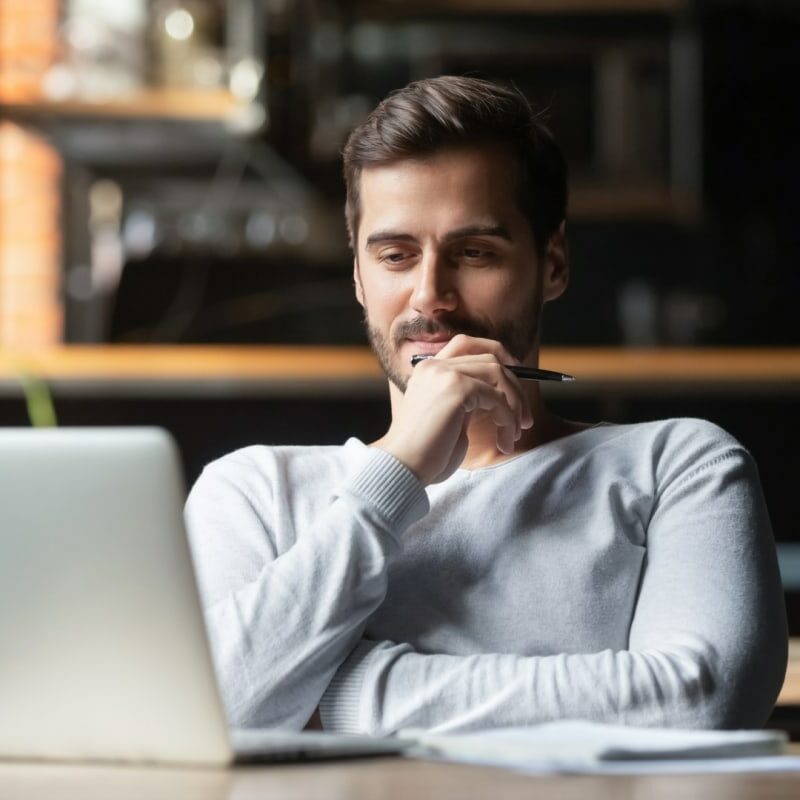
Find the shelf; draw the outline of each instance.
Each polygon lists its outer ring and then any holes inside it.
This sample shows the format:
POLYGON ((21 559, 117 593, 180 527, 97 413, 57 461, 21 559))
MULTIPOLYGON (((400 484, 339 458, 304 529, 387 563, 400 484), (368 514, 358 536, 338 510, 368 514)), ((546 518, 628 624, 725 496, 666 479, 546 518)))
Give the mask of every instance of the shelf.
MULTIPOLYGON (((370 350, 362 347, 261 346, 67 346, 45 350, 11 354, 0 351, 0 393, 19 395, 19 375, 25 372, 45 379, 56 393, 83 394, 192 394, 235 396, 241 395, 384 394, 386 382, 370 350)), ((547 384, 546 391, 564 396, 584 396, 602 393, 666 395, 673 394, 800 395, 800 349, 677 349, 563 348, 543 348, 540 366, 577 376, 575 383, 547 384)))
POLYGON ((248 106, 235 99, 231 93, 225 90, 147 89, 126 97, 104 101, 71 100, 57 101, 42 99, 4 103, 0 100, 0 116, 25 119, 57 118, 62 119, 145 119, 173 121, 235 121, 247 113, 248 106))
POLYGON ((376 393, 386 391, 378 365, 367 347, 240 346, 121 346, 69 346, 23 353, 0 352, 0 391, 19 393, 19 373, 27 373, 45 379, 57 393, 82 394, 176 394, 196 392, 207 395, 250 395, 338 393, 376 393))
POLYGON ((725 387, 746 386, 751 390, 763 385, 779 386, 800 391, 800 348, 551 348, 542 348, 541 366, 577 375, 581 381, 616 384, 620 386, 644 384, 667 388, 673 385, 684 387, 692 385, 725 387))
POLYGON ((554 15, 587 14, 656 13, 673 13, 687 7, 687 0, 424 0, 384 0, 380 2, 360 0, 358 7, 364 12, 363 16, 374 17, 384 14, 401 14, 405 16, 416 13, 491 14, 547 14, 554 15))

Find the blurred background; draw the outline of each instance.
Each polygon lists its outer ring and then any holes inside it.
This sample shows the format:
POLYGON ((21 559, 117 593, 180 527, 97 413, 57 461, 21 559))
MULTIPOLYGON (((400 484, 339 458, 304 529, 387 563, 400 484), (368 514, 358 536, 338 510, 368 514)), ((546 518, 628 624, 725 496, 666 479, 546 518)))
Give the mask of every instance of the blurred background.
POLYGON ((554 407, 569 418, 631 422, 668 416, 705 416, 734 433, 756 456, 779 544, 792 632, 800 635, 800 525, 795 503, 800 475, 800 328, 797 307, 800 296, 800 157, 798 153, 800 9, 786 0, 113 0, 0 0, 0 425, 25 424, 50 401, 60 424, 160 424, 171 430, 182 446, 189 483, 206 462, 238 446, 254 443, 339 443, 352 434, 367 439, 381 435, 388 420, 385 386, 365 346, 343 223, 339 152, 347 134, 387 92, 417 78, 451 72, 513 81, 546 114, 569 159, 571 175, 569 230, 573 264, 572 285, 563 299, 545 310, 543 365, 579 376, 574 387, 549 389, 554 407))

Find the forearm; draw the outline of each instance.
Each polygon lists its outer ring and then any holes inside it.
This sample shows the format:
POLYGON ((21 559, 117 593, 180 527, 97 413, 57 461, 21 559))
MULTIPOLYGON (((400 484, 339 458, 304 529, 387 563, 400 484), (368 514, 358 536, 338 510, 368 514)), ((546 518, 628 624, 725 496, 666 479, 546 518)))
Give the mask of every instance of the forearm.
POLYGON ((219 679, 230 721, 237 726, 301 727, 312 712, 331 677, 360 637, 365 619, 382 602, 386 587, 386 568, 393 544, 367 535, 343 535, 336 548, 324 548, 316 535, 301 541, 291 551, 265 567, 256 580, 206 609, 205 613, 219 679), (342 547, 344 537, 349 547, 342 547))
MULTIPOLYGON (((727 684, 738 677, 722 670, 718 653, 707 642, 687 640, 660 649, 528 657, 505 654, 462 656, 417 654, 407 645, 363 642, 343 664, 322 700, 322 721, 325 729, 386 735, 411 727, 451 732, 508 726, 524 726, 562 719, 578 718, 627 725, 671 727, 729 727, 738 710, 730 707, 735 697, 727 684)), ((765 688, 756 682, 749 690, 757 694, 765 688)), ((764 720, 743 720, 742 724, 760 725, 764 720)), ((778 653, 764 653, 766 659, 781 657, 778 653)))
MULTIPOLYGON (((234 546, 222 528, 207 529, 207 517, 192 503, 187 517, 195 520, 193 539, 208 629, 222 693, 231 724, 238 726, 301 728, 307 722, 335 671, 360 638, 365 620, 383 600, 386 589, 386 571, 406 525, 420 514, 421 489, 405 469, 385 456, 371 459, 370 468, 343 482, 335 499, 298 536, 292 547, 274 557, 265 549, 246 549, 234 556, 234 546)), ((271 540, 266 530, 255 531, 253 539, 271 540)), ((240 525, 248 528, 246 516, 239 514, 240 525)), ((246 533, 236 529, 233 534, 244 540, 246 533)))
POLYGON ((449 731, 465 731, 491 727, 530 725, 553 720, 576 718, 635 725, 698 726, 698 710, 711 703, 715 670, 707 652, 688 646, 642 653, 605 651, 599 653, 527 657, 505 654, 484 654, 471 656, 425 655, 413 652, 408 645, 364 642, 343 665, 323 699, 322 717, 324 728, 385 734, 412 727, 449 731))

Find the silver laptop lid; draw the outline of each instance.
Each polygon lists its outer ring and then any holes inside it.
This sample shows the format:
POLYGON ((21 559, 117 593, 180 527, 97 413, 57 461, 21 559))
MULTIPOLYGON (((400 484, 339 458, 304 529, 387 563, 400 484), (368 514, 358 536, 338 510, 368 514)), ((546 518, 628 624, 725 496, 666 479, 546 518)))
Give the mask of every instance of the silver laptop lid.
POLYGON ((168 434, 160 429, 0 429, 0 715, 0 757, 147 760, 195 763, 227 763, 232 759, 224 713, 218 693, 182 519, 184 488, 177 449, 168 434))

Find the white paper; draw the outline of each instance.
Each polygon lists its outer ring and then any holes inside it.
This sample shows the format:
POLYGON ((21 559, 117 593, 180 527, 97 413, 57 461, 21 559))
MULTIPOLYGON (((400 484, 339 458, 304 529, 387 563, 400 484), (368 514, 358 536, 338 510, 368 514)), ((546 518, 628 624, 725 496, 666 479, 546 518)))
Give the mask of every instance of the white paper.
POLYGON ((800 769, 800 759, 781 755, 785 749, 787 738, 785 733, 778 731, 705 731, 624 727, 579 721, 563 721, 522 728, 507 728, 467 734, 440 734, 417 730, 401 732, 401 736, 415 739, 419 745, 412 754, 447 760, 506 767, 539 773, 585 772, 611 774, 632 774, 662 772, 697 772, 786 770, 793 771, 800 769))

